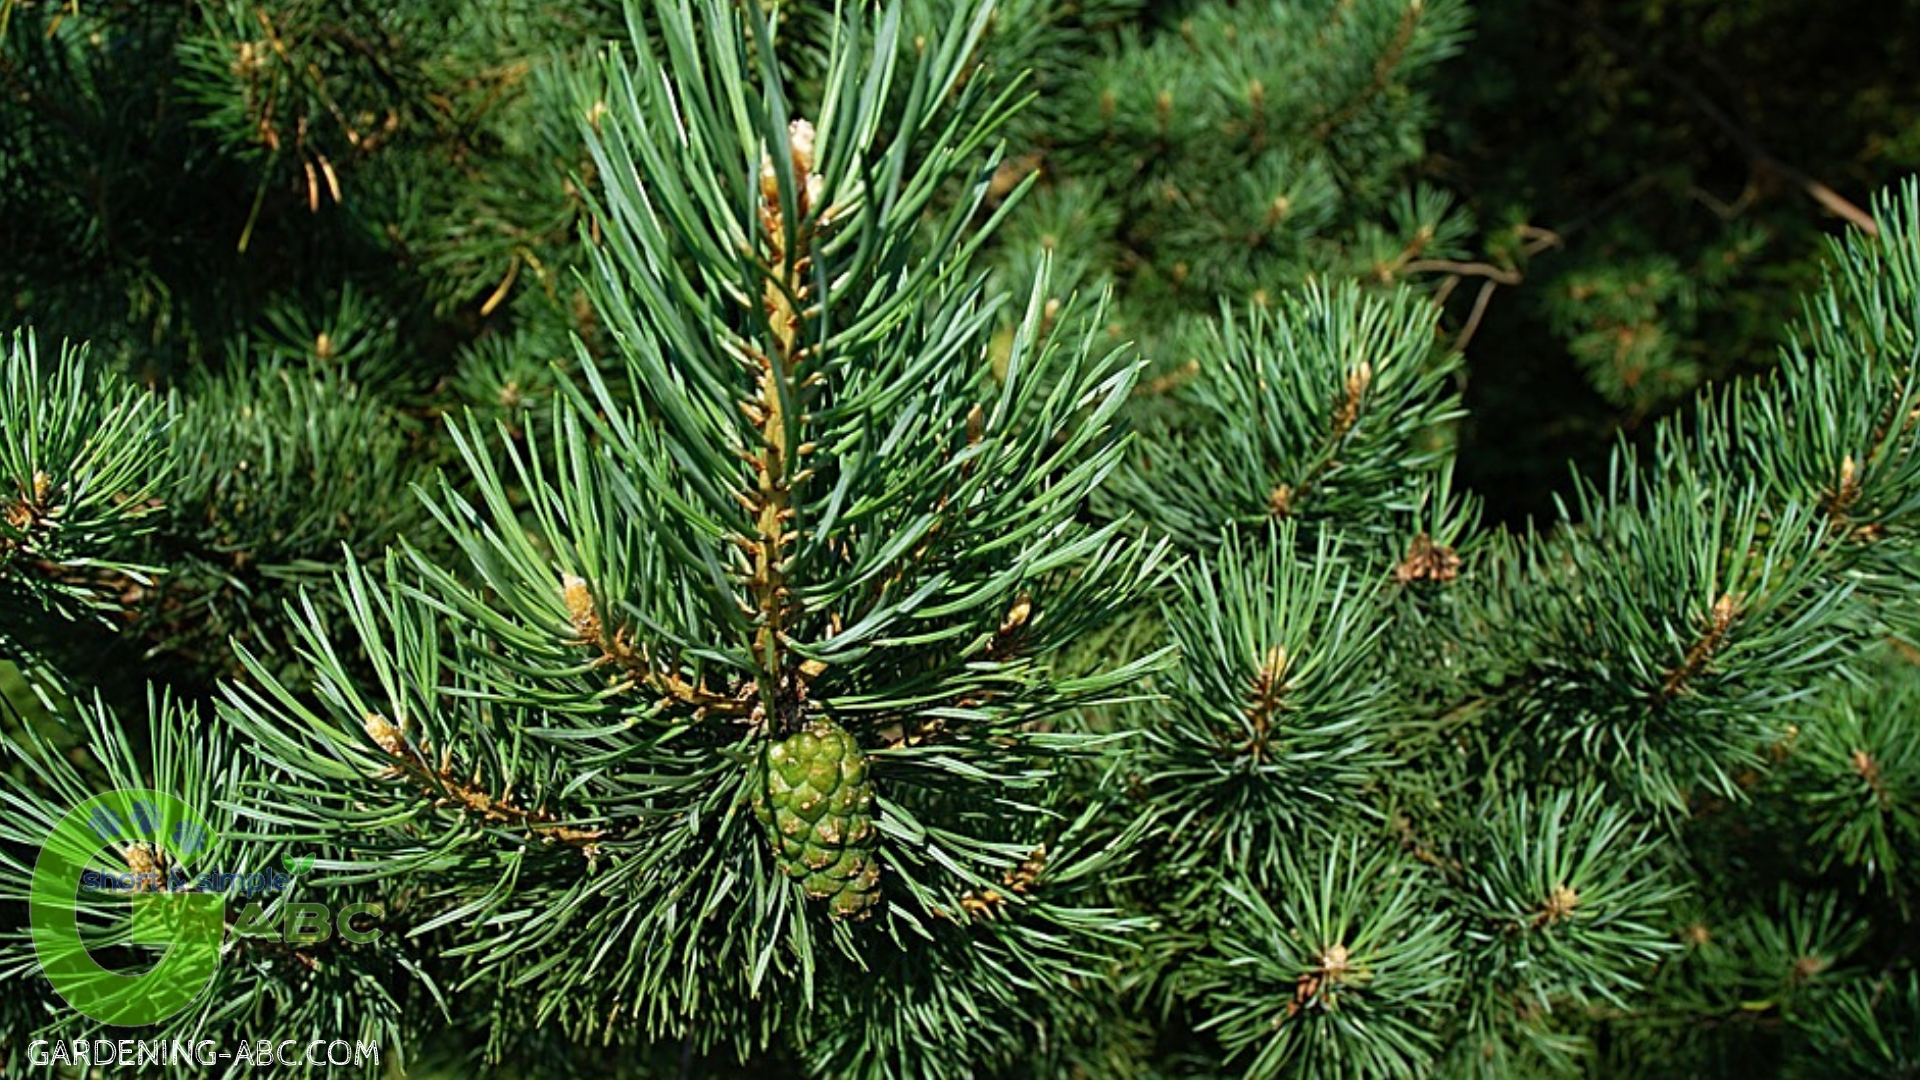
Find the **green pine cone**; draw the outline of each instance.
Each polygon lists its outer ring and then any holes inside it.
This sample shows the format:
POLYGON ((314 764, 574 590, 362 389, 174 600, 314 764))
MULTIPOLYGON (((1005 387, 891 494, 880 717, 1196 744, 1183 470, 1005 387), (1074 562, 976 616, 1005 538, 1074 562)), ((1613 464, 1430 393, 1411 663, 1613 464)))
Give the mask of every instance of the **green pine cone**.
POLYGON ((863 919, 880 900, 879 865, 875 856, 875 835, 870 812, 873 794, 866 757, 852 736, 828 719, 816 719, 804 730, 768 747, 753 810, 767 830, 781 868, 791 877, 800 880, 808 897, 827 900, 835 918, 863 919))

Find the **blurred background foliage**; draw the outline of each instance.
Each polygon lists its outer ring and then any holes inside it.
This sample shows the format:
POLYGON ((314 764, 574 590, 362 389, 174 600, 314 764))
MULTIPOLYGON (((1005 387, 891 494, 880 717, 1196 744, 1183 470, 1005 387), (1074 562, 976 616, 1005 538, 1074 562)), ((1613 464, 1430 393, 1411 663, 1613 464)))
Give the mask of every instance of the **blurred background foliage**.
POLYGON ((1637 439, 1703 382, 1767 369, 1800 296, 1817 277, 1823 237, 1838 234, 1874 191, 1920 168, 1920 84, 1903 74, 1920 40, 1920 5, 1906 2, 1830 5, 1794 0, 1480 0, 1468 59, 1441 71, 1431 84, 1439 105, 1426 172, 1472 207, 1483 228, 1476 244, 1487 260, 1524 278, 1492 299, 1468 350, 1470 419, 1460 460, 1463 478, 1502 520, 1547 512, 1568 458, 1598 468, 1615 432, 1637 439))
POLYGON ((236 669, 229 639, 286 658, 279 611, 302 587, 323 580, 344 547, 369 558, 423 519, 411 490, 446 460, 438 414, 470 405, 511 424, 531 410, 579 339, 596 340, 587 303, 568 269, 577 262, 585 153, 557 78, 623 28, 620 3, 375 3, 364 0, 2 0, 0 14, 0 281, 9 320, 49 340, 89 341, 93 359, 167 396, 180 477, 146 558, 171 569, 158 585, 129 584, 135 636, 87 638, 79 648, 120 655, 126 664, 87 664, 161 677, 195 697, 236 669))

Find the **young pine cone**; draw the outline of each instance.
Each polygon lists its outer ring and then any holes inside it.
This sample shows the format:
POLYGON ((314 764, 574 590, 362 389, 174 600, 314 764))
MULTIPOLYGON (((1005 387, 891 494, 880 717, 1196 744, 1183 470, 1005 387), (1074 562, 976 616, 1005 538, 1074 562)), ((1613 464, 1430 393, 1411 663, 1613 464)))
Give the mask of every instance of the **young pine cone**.
POLYGON ((867 759, 852 736, 830 720, 816 719, 803 730, 768 747, 753 803, 755 814, 766 827, 778 861, 787 875, 801 881, 807 897, 828 901, 834 918, 864 919, 880 901, 876 838, 870 812, 873 796, 867 759))

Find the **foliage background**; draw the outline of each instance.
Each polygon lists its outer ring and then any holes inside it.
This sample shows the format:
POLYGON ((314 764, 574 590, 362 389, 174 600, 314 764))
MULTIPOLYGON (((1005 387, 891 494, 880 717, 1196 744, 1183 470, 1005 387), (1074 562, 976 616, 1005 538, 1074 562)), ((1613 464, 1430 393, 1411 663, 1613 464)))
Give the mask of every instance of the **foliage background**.
MULTIPOLYGON (((1838 662, 1827 644, 1902 636, 1903 565, 1800 539, 1839 445, 1780 461, 1739 448, 1713 405, 1687 408, 1706 383, 1770 370, 1844 223, 1806 193, 1815 178, 1853 204, 1912 171, 1920 151, 1920 89, 1900 76, 1920 19, 1898 4, 1844 19, 1802 0, 1755 3, 1019 2, 1006 3, 985 30, 979 55, 1001 76, 1030 68, 1034 100, 1008 124, 987 207, 1031 186, 983 255, 991 290, 1036 301, 1001 312, 987 351, 1002 379, 1034 327, 1101 348, 1137 341, 1146 364, 1127 419, 1149 451, 1115 467, 1073 526, 1166 534, 1193 562, 1127 618, 1067 650, 1062 669, 1091 671, 1177 643, 1182 660, 1145 683, 1165 704, 1091 706, 1084 736, 1134 726, 1155 732, 1120 805, 1144 824, 1089 820, 1088 835, 1139 842, 1146 866, 1107 895, 1155 917, 1149 963, 1088 1003, 983 994, 992 1023, 939 1015, 903 971, 884 993, 837 986, 839 1016, 754 1060, 771 1075, 873 1065, 853 1017, 904 1016, 879 1042, 908 1055, 918 1032, 959 1029, 1006 1054, 1005 1003, 1021 999, 1056 1040, 1009 1072, 1206 1076, 1224 1058, 1261 1073, 1300 1053, 1329 1053, 1357 1073, 1418 1070, 1440 1040, 1408 1018, 1458 1008, 1452 1072, 1737 1072, 1849 1053, 1863 1076, 1884 1066, 1856 1036, 1885 1013, 1867 977, 1911 969, 1910 904, 1911 815, 1860 813, 1855 744, 1884 748, 1890 778, 1920 772, 1910 729, 1886 727, 1875 705, 1910 700, 1916 675, 1899 648, 1862 650, 1851 687, 1819 697, 1801 757, 1760 776, 1798 690, 1838 662), (1609 669, 1734 610, 1690 593, 1699 568, 1754 589, 1753 643, 1693 714, 1707 730, 1595 763, 1591 745, 1643 703, 1609 669), (1272 761, 1257 784, 1213 774, 1210 741, 1243 718, 1218 704, 1312 648, 1325 651, 1287 717, 1312 766, 1272 761), (1388 979, 1360 1007, 1377 1045, 1331 1024, 1271 1038, 1268 1013, 1328 961, 1282 928, 1335 936, 1358 924, 1388 979), (1561 848, 1517 841, 1558 822, 1608 858, 1577 862, 1580 893, 1609 919, 1567 951, 1533 954, 1518 930, 1546 917, 1512 899, 1546 887, 1561 848), (1443 555, 1380 595, 1361 585, 1401 568, 1414 533, 1460 547, 1486 591, 1455 600, 1443 555), (1457 930, 1503 962, 1445 984, 1433 975, 1457 930), (1709 883, 1688 913, 1710 938, 1675 936, 1666 874, 1709 883), (1653 1023, 1621 1003, 1630 975, 1659 965, 1653 1023), (1619 616, 1599 638, 1579 613, 1597 597, 1619 616), (1596 797, 1587 768, 1631 795, 1629 811, 1596 797), (1327 882, 1320 910, 1273 883, 1327 882), (1241 381, 1200 375, 1199 358, 1232 357, 1241 381), (1541 733, 1500 722, 1538 714, 1568 721, 1541 733), (1323 362, 1360 340, 1366 369, 1323 362), (1224 806, 1235 825, 1192 838, 1224 806), (1291 411, 1261 413, 1281 385, 1291 411)), ((176 696, 131 743, 192 738, 220 679, 242 685, 249 732, 281 765, 320 757, 273 688, 316 680, 344 697, 408 658, 353 644, 317 663, 316 644, 381 621, 427 626, 449 605, 488 614, 431 572, 473 554, 413 496, 418 483, 455 508, 535 449, 574 439, 563 418, 672 407, 610 379, 580 414, 555 388, 629 362, 587 275, 600 179, 579 127, 575 79, 629 29, 621 3, 0 0, 0 283, 42 343, 90 338, 93 363, 155 393, 176 486, 108 572, 126 610, 106 626, 5 626, 11 652, 75 673, 120 716, 148 712, 151 678, 176 696)), ((537 995, 510 995, 440 1031, 396 966, 437 967, 455 941, 430 934, 322 1000, 265 980, 231 992, 305 1018, 339 1000, 428 1058, 591 1073, 600 1061, 574 1037, 592 1017, 540 1015, 537 995)), ((824 11, 782 8, 778 60, 802 95, 827 83, 824 11)), ((9 734, 45 733, 78 770, 90 728, 53 722, 8 668, 9 734)), ((737 1069, 711 1034, 637 1052, 637 1076, 737 1069)), ((1853 517, 1905 541, 1904 466, 1883 465, 1853 517)), ((1797 385, 1844 417, 1865 398, 1811 368, 1797 385)), ((463 638, 456 667, 543 679, 463 638)), ((578 687, 543 688, 512 707, 592 711, 578 687)), ((1091 767, 1067 775, 1062 799, 1106 791, 1115 778, 1091 767)), ((491 750, 492 713, 449 706, 491 750)), ((1724 416, 1763 425, 1769 398, 1741 399, 1724 416)), ((917 28, 938 26, 954 4, 909 4, 917 28)), ((301 829, 339 825, 308 805, 301 829)))
POLYGON ((1471 415, 1462 446, 1462 477, 1486 496, 1489 513, 1506 521, 1547 512, 1570 458, 1590 473, 1617 433, 1644 442, 1650 426, 1705 382, 1768 369, 1789 315, 1818 273, 1822 239, 1844 228, 1843 220, 1808 196, 1801 182, 1817 179, 1857 206, 1872 192, 1920 168, 1920 90, 1889 74, 1920 40, 1920 8, 1900 3, 1861 5, 1840 19, 1818 4, 1779 0, 1734 5, 1686 0, 1487 1, 1475 6, 1474 63, 1458 65, 1433 80, 1438 106, 1429 174, 1472 206, 1483 228, 1475 248, 1526 278, 1511 294, 1496 296, 1469 353, 1471 415), (1529 257, 1513 226, 1523 222, 1548 231, 1556 242, 1529 257))

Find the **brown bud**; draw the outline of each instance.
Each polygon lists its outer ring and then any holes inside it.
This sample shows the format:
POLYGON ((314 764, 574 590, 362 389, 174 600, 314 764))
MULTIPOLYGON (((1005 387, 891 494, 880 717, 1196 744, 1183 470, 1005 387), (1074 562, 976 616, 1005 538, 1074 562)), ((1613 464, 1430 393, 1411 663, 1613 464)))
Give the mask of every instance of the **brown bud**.
POLYGON ((1009 609, 999 628, 998 633, 1004 636, 1015 632, 1028 622, 1032 609, 1032 603, 1028 595, 1022 594, 1009 609))
POLYGON ((396 757, 404 754, 407 746, 405 737, 399 728, 378 713, 368 713, 363 722, 364 729, 370 738, 385 752, 396 757))
POLYGON ((1284 518, 1290 516, 1293 511, 1294 491, 1292 485, 1280 484, 1270 494, 1268 502, 1269 508, 1274 516, 1284 518))
POLYGON ((564 575, 563 580, 563 596, 572 624, 584 636, 590 636, 597 631, 597 617, 590 589, 585 580, 573 575, 564 575))
POLYGON ((162 868, 159 854, 155 848, 145 843, 136 843, 126 850, 125 857, 130 869, 137 875, 145 876, 158 874, 162 868))
POLYGON ((1565 919, 1571 915, 1580 902, 1577 892, 1563 884, 1556 884, 1542 905, 1534 920, 1535 926, 1548 926, 1565 919))

